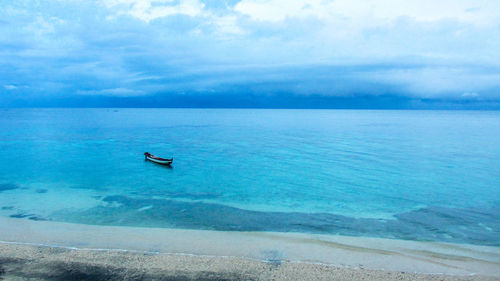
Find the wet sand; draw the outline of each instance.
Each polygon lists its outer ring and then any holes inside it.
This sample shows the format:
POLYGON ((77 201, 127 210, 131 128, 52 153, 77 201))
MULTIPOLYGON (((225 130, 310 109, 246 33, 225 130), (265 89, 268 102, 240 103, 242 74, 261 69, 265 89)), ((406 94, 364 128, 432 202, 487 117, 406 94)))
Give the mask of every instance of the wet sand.
POLYGON ((291 233, 253 232, 230 232, 153 228, 98 226, 7 218, 0 218, 0 279, 13 280, 110 280, 314 280, 500 280, 500 248, 460 244, 421 242, 385 239, 291 233))

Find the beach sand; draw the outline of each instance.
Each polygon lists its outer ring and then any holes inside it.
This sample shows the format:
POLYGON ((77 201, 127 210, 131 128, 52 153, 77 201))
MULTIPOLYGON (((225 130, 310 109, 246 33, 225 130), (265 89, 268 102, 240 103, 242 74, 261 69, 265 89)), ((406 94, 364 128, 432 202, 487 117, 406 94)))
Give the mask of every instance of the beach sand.
POLYGON ((421 242, 386 239, 291 233, 249 232, 229 232, 173 229, 97 226, 6 218, 0 219, 0 279, 9 280, 229 280, 500 280, 500 253, 498 248, 460 244, 421 242))
POLYGON ((7 280, 499 280, 498 278, 485 276, 463 276, 435 275, 401 272, 336 267, 331 265, 312 264, 293 262, 267 262, 235 257, 216 257, 164 254, 151 254, 121 251, 101 250, 73 250, 65 248, 35 246, 29 245, 0 244, 0 279, 7 280))

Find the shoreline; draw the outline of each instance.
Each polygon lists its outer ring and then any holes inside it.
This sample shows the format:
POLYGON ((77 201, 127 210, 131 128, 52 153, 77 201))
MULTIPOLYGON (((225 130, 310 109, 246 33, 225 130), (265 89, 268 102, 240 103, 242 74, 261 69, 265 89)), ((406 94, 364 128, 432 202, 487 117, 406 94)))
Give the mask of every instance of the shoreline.
MULTIPOLYGON (((227 272, 227 268, 238 267, 241 263, 258 268, 265 267, 274 274, 284 274, 282 279, 291 274, 288 270, 302 274, 312 274, 322 280, 334 273, 359 274, 371 280, 394 280, 385 275, 390 274, 393 279, 413 276, 413 280, 432 280, 436 275, 445 280, 489 280, 500 280, 500 248, 494 247, 432 242, 422 242, 376 238, 371 238, 294 233, 254 232, 225 232, 221 231, 86 225, 45 221, 33 221, 25 219, 0 218, 0 260, 13 259, 29 264, 35 262, 46 269, 51 265, 22 256, 24 252, 39 253, 44 261, 66 262, 58 259, 62 256, 71 264, 87 262, 86 266, 94 266, 92 262, 87 260, 89 256, 98 257, 102 262, 101 267, 115 268, 120 266, 112 262, 116 256, 127 259, 142 259, 142 257, 156 257, 160 263, 176 260, 177 267, 184 268, 197 261, 216 263, 221 267, 214 272, 227 272), (74 255, 80 257, 71 259, 74 255)), ((190 266, 189 277, 199 271, 196 266, 190 266)), ((229 279, 238 279, 235 274, 245 269, 240 266, 229 279)), ((262 280, 256 270, 250 279, 262 280)), ((134 271, 137 265, 131 265, 130 270, 134 271)), ((150 270, 163 271, 162 267, 150 270)), ((224 279, 225 274, 218 277, 224 279)))

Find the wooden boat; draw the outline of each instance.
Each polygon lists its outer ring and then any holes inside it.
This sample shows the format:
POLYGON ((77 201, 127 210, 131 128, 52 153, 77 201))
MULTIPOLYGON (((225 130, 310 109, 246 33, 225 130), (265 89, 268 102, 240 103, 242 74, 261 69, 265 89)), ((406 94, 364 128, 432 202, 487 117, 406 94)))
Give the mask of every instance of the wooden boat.
POLYGON ((144 155, 145 155, 145 159, 153 162, 158 164, 165 165, 171 165, 173 161, 173 158, 169 159, 166 159, 158 157, 147 152, 145 152, 144 155))

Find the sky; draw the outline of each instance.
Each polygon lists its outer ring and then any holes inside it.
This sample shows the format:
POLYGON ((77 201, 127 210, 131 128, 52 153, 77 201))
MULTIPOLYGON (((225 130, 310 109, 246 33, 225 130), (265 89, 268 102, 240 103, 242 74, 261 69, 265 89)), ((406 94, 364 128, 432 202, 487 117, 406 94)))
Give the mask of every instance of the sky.
POLYGON ((0 107, 35 106, 210 107, 375 108, 451 108, 500 109, 500 0, 228 0, 224 1, 202 0, 24 0, 0 0, 0 107))

